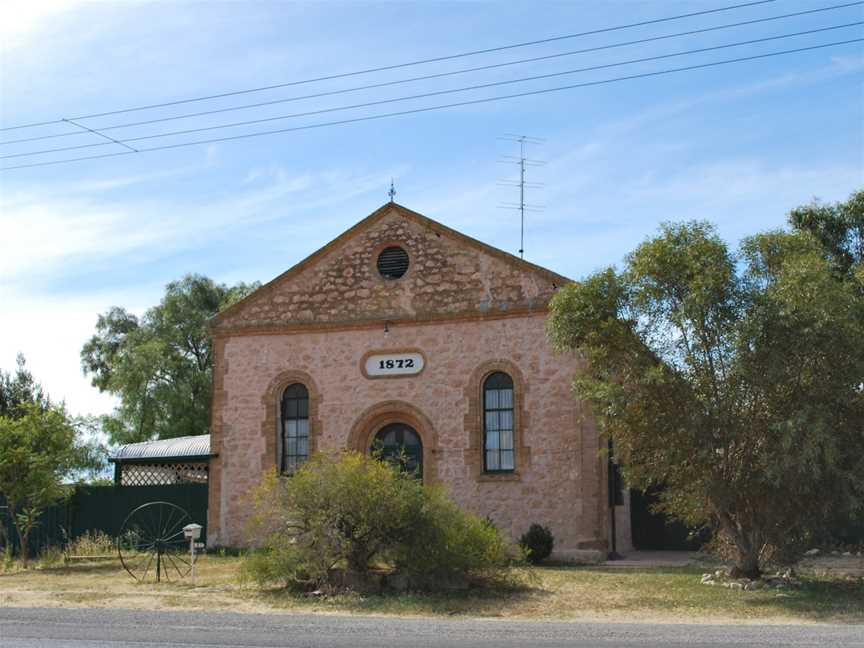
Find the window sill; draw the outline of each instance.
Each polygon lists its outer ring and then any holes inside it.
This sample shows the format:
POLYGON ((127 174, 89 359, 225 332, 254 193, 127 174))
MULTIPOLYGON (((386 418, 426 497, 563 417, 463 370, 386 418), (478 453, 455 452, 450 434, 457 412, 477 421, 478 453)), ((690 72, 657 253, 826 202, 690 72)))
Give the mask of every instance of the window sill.
POLYGON ((509 471, 505 472, 483 472, 478 475, 477 481, 482 482, 513 481, 521 481, 521 474, 517 471, 509 471))

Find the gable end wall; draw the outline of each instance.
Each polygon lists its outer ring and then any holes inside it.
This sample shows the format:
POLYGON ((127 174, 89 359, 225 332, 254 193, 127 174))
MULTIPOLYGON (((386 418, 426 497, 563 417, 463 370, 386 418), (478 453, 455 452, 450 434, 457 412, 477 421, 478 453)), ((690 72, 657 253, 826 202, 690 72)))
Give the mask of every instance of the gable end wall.
POLYGON ((334 325, 380 320, 430 320, 451 318, 455 316, 493 316, 504 313, 545 311, 550 298, 566 279, 481 244, 456 238, 445 228, 434 223, 407 217, 395 207, 343 240, 338 239, 284 275, 276 279, 218 318, 214 325, 214 332, 315 325, 334 325), (407 274, 399 280, 384 280, 376 270, 377 254, 390 245, 400 245, 409 253, 410 265, 407 274))

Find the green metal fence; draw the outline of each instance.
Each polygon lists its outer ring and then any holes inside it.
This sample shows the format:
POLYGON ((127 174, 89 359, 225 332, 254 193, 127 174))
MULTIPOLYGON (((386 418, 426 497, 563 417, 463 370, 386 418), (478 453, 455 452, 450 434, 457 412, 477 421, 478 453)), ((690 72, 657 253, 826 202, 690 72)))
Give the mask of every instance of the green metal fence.
MULTIPOLYGON (((202 524, 202 541, 206 542, 208 490, 207 484, 178 484, 161 486, 78 486, 69 497, 48 508, 40 518, 38 526, 31 532, 29 542, 31 555, 36 555, 45 547, 63 547, 69 541, 89 531, 101 531, 113 537, 117 535, 127 515, 138 506, 152 501, 166 501, 177 505, 188 511, 192 521, 202 524)), ((0 526, 6 540, 17 551, 18 541, 11 518, 4 502, 0 499, 0 526)))

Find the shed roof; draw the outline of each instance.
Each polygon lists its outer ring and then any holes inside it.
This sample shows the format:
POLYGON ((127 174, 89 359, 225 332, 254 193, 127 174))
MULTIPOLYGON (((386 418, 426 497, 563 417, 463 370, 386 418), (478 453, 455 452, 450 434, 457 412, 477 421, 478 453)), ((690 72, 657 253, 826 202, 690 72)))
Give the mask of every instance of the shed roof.
POLYGON ((210 456, 210 435, 206 434, 121 445, 113 454, 110 460, 117 461, 152 459, 173 459, 178 458, 210 456))

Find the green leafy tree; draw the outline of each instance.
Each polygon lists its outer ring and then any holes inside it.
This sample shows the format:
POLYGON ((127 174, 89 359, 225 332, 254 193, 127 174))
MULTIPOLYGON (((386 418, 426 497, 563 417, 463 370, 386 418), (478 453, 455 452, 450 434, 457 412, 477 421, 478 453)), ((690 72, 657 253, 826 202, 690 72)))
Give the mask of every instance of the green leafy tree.
POLYGON ((42 387, 34 378, 32 374, 26 367, 26 361, 23 355, 19 353, 16 358, 17 368, 14 374, 0 369, 0 416, 16 418, 23 416, 27 411, 28 405, 35 404, 44 410, 51 406, 50 399, 46 396, 42 387))
POLYGON ((864 284, 864 277, 860 273, 864 257, 864 189, 852 194, 846 202, 827 204, 815 201, 810 204, 791 210, 789 218, 790 224, 799 231, 809 232, 821 243, 833 265, 842 275, 855 276, 855 270, 859 272, 857 279, 859 283, 864 284))
POLYGON ((624 272, 607 269, 562 289, 552 302, 548 333, 558 349, 581 353, 588 363, 574 382, 575 393, 591 405, 602 431, 614 438, 630 483, 637 487, 664 486, 661 504, 668 513, 690 524, 710 523, 733 542, 737 552, 736 573, 757 576, 767 547, 781 548, 825 525, 833 513, 858 514, 864 501, 864 392, 864 299, 851 283, 838 279, 820 244, 806 233, 769 232, 745 240, 736 259, 708 223, 668 224, 627 257, 624 272))
POLYGON ((4 498, 19 540, 21 558, 26 567, 28 557, 29 537, 45 508, 63 495, 62 479, 72 471, 81 467, 82 455, 81 447, 76 444, 76 429, 61 406, 40 407, 37 403, 23 404, 21 415, 14 417, 0 416, 0 494, 4 498))
POLYGON ((27 368, 24 356, 19 354, 17 358, 17 369, 14 374, 0 370, 0 495, 4 500, 18 537, 21 557, 26 566, 28 555, 30 534, 37 525, 44 509, 63 495, 63 481, 91 481, 98 478, 107 464, 107 451, 98 441, 99 431, 97 421, 92 417, 69 417, 63 404, 53 404, 41 385, 27 368))
POLYGON ((160 304, 150 309, 140 318, 119 307, 114 307, 97 319, 97 332, 84 346, 81 352, 82 368, 96 387, 119 397, 120 404, 113 414, 104 418, 102 424, 112 443, 123 443, 207 433, 212 381, 212 346, 207 326, 208 320, 222 310, 249 294, 258 284, 240 284, 230 287, 198 275, 187 275, 181 280, 170 283, 160 304))
MULTIPOLYGON (((50 410, 54 405, 42 386, 27 368, 25 356, 19 353, 16 359, 17 368, 14 373, 0 369, 0 417, 19 419, 31 414, 34 407, 43 412, 50 410)), ((68 476, 76 480, 91 482, 99 477, 107 465, 107 448, 98 440, 102 437, 100 423, 97 417, 87 416, 69 417, 61 403, 60 408, 76 431, 76 461, 74 473, 68 476)))

